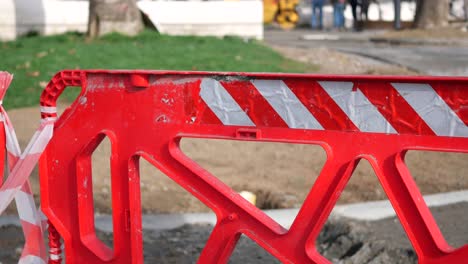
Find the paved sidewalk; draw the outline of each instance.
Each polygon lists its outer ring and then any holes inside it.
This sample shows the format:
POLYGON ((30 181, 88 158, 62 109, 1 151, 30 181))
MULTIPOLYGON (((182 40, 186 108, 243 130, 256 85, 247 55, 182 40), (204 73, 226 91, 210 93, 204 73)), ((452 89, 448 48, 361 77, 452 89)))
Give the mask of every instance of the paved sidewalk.
POLYGON ((447 38, 435 36, 427 37, 421 37, 415 36, 411 37, 403 36, 398 37, 385 34, 389 30, 368 30, 356 32, 354 31, 337 31, 333 30, 315 31, 308 28, 301 28, 288 31, 274 28, 267 28, 265 31, 265 38, 267 41, 276 41, 279 39, 286 40, 299 39, 313 41, 327 41, 358 42, 369 42, 379 44, 404 45, 415 45, 419 46, 428 45, 433 46, 438 45, 451 46, 468 47, 468 38, 447 38), (285 37, 286 33, 289 37, 285 37))
MULTIPOLYGON (((332 215, 338 217, 343 217, 355 220, 368 221, 373 221, 385 219, 396 216, 392 206, 388 200, 381 201, 375 201, 358 203, 341 205, 337 205, 332 211, 332 215)), ((164 230, 177 228, 187 224, 205 224, 216 225, 216 216, 212 213, 186 213, 184 214, 149 214, 143 215, 143 228, 149 230, 164 230)), ((423 197, 427 205, 431 208, 449 206, 453 204, 462 203, 466 204, 468 209, 468 189, 463 191, 458 191, 428 195, 423 197)), ((275 220, 281 225, 287 228, 291 226, 299 210, 300 209, 287 209, 263 210, 266 214, 275 220)), ((112 217, 109 215, 95 215, 95 222, 97 229, 106 232, 112 232, 112 217)), ((0 226, 13 225, 20 225, 17 216, 2 216, 0 219, 0 226)), ((464 233, 468 234, 468 224, 467 229, 464 233)), ((468 219, 468 210, 465 213, 468 219)))
POLYGON ((404 39, 386 38, 382 37, 383 31, 347 32, 319 32, 308 29, 299 29, 290 31, 268 30, 265 31, 265 42, 270 45, 304 49, 324 47, 345 53, 358 55, 391 64, 405 67, 413 71, 426 75, 468 76, 468 39, 452 40, 446 40, 438 38, 428 39, 404 39))

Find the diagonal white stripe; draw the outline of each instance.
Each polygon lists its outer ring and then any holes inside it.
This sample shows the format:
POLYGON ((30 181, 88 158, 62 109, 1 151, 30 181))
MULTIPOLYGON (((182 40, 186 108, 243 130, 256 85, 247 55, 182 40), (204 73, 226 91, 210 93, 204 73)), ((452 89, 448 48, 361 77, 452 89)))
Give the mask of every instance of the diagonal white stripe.
POLYGON ((399 93, 437 135, 441 136, 445 136, 468 137, 468 127, 463 122, 434 90, 429 84, 399 83, 392 83, 392 85, 399 93))
POLYGON ((261 94, 286 123, 291 128, 295 128, 316 129, 323 130, 322 126, 300 101, 284 82, 279 80, 253 80, 251 82, 261 94))
POLYGON ((208 78, 204 78, 201 82, 201 86, 200 95, 203 100, 221 121, 225 125, 252 126, 256 126, 244 111, 243 111, 237 103, 232 97, 218 81, 213 79, 208 78))
POLYGON ((359 89, 353 91, 353 82, 325 82, 318 82, 330 96, 346 114, 358 129, 363 132, 369 132, 390 133, 394 134, 398 132, 393 127, 382 115, 377 109, 366 97, 359 89))

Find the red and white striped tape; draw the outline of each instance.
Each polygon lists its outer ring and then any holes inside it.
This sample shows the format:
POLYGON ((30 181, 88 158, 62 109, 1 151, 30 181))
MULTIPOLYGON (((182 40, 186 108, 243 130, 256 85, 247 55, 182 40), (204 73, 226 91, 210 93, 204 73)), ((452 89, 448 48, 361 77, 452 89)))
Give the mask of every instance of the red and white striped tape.
MULTIPOLYGON (((36 208, 31 187, 29 180, 30 175, 38 161, 41 154, 47 145, 52 136, 55 119, 49 119, 41 120, 40 126, 33 136, 23 153, 21 152, 15 132, 13 127, 4 108, 0 104, 0 122, 4 123, 9 174, 6 180, 0 187, 0 216, 14 198, 25 238, 25 243, 19 263, 47 263, 47 258, 43 234, 46 223, 45 216, 36 208)), ((12 80, 12 75, 6 72, 0 72, 0 99, 2 99, 12 80)))
POLYGON ((200 122, 207 123, 220 123, 227 125, 261 127, 285 127, 299 129, 334 130, 394 134, 408 134, 459 137, 468 137, 468 112, 462 108, 468 95, 468 87, 455 91, 438 87, 434 87, 429 84, 405 83, 387 83, 387 89, 376 89, 370 85, 336 81, 302 82, 284 80, 252 80, 248 83, 242 82, 242 90, 234 82, 224 82, 209 78, 203 78, 200 84, 200 96, 208 108, 213 112, 214 116, 208 116, 200 122), (249 99, 253 97, 257 98, 254 106, 249 99), (254 108, 262 110, 256 112, 254 108), (309 96, 300 96, 305 94, 309 96))

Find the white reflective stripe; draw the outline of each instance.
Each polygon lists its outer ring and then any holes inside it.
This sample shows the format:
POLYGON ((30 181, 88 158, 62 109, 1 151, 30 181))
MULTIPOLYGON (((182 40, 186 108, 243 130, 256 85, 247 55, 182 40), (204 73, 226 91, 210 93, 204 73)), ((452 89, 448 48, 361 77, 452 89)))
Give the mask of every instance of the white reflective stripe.
POLYGON ((277 80, 253 80, 251 82, 255 87, 287 124, 291 128, 299 128, 323 130, 323 127, 302 103, 283 81, 277 80))
POLYGON ((45 261, 39 257, 37 256, 32 255, 28 255, 23 257, 19 260, 18 264, 45 264, 45 261))
POLYGON ((319 83, 322 87, 346 114, 358 129, 363 132, 393 133, 397 133, 393 127, 382 115, 377 109, 366 97, 359 89, 353 91, 353 82, 332 82, 324 81, 319 83))
POLYGON ((38 221, 40 220, 36 218, 36 211, 35 207, 31 207, 36 205, 35 204, 33 196, 20 190, 16 193, 15 198, 16 206, 17 206, 20 219, 21 220, 28 222, 34 225, 39 225, 38 221))
POLYGON ((225 125, 251 126, 255 126, 255 125, 245 112, 241 108, 233 98, 218 81, 210 78, 204 78, 201 82, 201 86, 200 95, 203 100, 221 121, 225 125))
POLYGON ((392 83, 392 85, 399 93, 435 133, 436 135, 445 136, 468 137, 468 127, 463 122, 434 90, 429 84, 399 83, 392 83))
POLYGON ((55 113, 57 112, 57 108, 56 107, 52 107, 42 106, 41 105, 40 110, 43 113, 55 113))

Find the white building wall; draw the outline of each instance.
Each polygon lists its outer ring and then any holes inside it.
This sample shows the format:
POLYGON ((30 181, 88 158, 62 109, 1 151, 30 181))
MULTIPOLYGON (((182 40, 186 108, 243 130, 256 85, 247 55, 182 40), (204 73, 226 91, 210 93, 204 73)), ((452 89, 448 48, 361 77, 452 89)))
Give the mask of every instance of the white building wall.
POLYGON ((156 26, 161 33, 173 35, 200 35, 221 36, 232 35, 250 38, 263 39, 263 2, 259 0, 251 0, 249 1, 204 1, 200 2, 196 1, 141 1, 137 3, 140 8, 150 19, 156 26))
POLYGON ((32 31, 38 32, 42 34, 54 34, 63 33, 69 31, 74 31, 85 32, 87 27, 88 5, 88 1, 71 1, 49 0, 0 0, 0 40, 11 40, 32 31))
MULTIPOLYGON (((151 20, 161 33, 172 35, 185 35, 218 36, 233 35, 242 37, 259 39, 263 38, 263 2, 259 0, 251 0, 249 1, 146 1, 139 1, 138 6, 151 20)), ((32 31, 48 35, 62 33, 70 31, 86 32, 88 17, 88 1, 78 0, 0 0, 0 40, 11 40, 32 31)))
POLYGON ((16 38, 16 28, 15 30, 16 22, 15 6, 13 2, 14 1, 7 0, 4 0, 0 1, 0 40, 11 40, 16 38))

